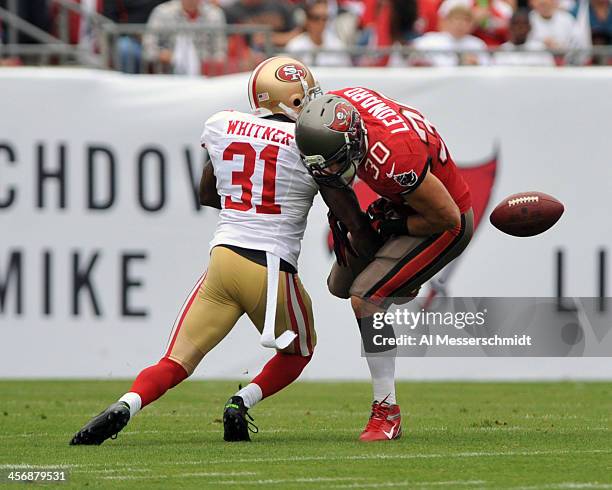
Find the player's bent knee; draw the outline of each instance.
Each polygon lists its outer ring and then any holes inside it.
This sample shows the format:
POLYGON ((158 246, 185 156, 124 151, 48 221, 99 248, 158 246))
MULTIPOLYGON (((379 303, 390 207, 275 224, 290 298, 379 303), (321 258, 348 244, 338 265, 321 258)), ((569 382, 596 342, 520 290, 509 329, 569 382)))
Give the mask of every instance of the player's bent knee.
POLYGON ((194 369, 190 366, 178 359, 172 358, 168 356, 161 359, 158 364, 164 368, 170 377, 174 386, 178 384, 182 381, 188 377, 193 373, 194 369))
POLYGON ((328 290, 332 295, 341 299, 349 299, 350 295, 349 291, 344 287, 340 287, 338 283, 332 276, 332 273, 328 277, 327 282, 328 290))
POLYGON ((352 295, 350 297, 351 303, 355 316, 358 318, 368 317, 374 315, 374 313, 385 311, 383 309, 375 304, 368 301, 358 296, 352 295))
POLYGON ((296 348, 293 342, 286 348, 281 350, 277 349, 276 352, 282 354, 298 356, 304 358, 308 358, 308 363, 315 350, 316 344, 316 337, 312 336, 315 338, 308 338, 305 345, 303 351, 301 346, 296 348))

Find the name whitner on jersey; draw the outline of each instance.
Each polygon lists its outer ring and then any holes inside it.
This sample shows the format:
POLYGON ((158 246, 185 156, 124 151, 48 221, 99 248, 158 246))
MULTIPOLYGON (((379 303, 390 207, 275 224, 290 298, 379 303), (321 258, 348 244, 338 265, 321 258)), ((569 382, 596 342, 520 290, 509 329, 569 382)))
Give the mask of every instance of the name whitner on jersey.
POLYGON ((291 143, 295 138, 294 134, 289 133, 279 128, 273 127, 269 125, 257 123, 250 121, 232 119, 228 119, 226 134, 229 135, 243 136, 250 138, 261 139, 267 141, 275 142, 285 146, 290 146, 291 143))

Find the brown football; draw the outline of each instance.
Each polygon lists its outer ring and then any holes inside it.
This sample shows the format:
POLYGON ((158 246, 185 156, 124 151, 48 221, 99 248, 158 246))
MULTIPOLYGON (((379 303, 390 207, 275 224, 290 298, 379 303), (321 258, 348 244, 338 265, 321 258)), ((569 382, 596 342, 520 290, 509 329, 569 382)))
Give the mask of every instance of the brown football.
POLYGON ((509 196, 500 203, 493 211, 490 216, 490 222, 499 230, 510 235, 520 237, 526 237, 540 234, 552 227, 560 218, 564 211, 564 207, 562 203, 553 197, 541 192, 524 192, 509 196))

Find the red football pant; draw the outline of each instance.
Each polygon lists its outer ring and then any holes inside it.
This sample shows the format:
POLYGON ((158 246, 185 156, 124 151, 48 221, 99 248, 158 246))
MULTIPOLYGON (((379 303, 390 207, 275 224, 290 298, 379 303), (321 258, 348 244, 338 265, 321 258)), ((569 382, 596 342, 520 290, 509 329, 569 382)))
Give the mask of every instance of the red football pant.
POLYGON ((167 358, 162 358, 157 364, 142 370, 133 383, 130 391, 138 394, 141 398, 141 408, 142 408, 161 397, 168 390, 181 382, 188 377, 188 374, 182 366, 174 361, 167 358))
POLYGON ((295 381, 312 358, 312 354, 308 356, 281 353, 279 352, 266 364, 262 370, 251 382, 258 385, 262 389, 263 399, 276 393, 295 381))

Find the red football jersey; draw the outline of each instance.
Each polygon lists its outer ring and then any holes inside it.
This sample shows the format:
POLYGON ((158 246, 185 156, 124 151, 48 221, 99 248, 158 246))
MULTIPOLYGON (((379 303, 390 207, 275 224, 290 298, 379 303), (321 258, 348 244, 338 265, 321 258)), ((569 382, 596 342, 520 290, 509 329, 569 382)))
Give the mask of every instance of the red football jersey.
POLYGON ((403 196, 415 190, 422 181, 428 171, 432 172, 444 185, 462 213, 471 208, 471 199, 468 186, 459 173, 442 139, 436 130, 422 114, 414 109, 403 105, 376 92, 362 87, 355 87, 329 92, 347 100, 359 111, 366 130, 366 138, 367 150, 365 158, 357 170, 358 177, 369 185, 376 193, 397 203, 404 202, 403 196))

